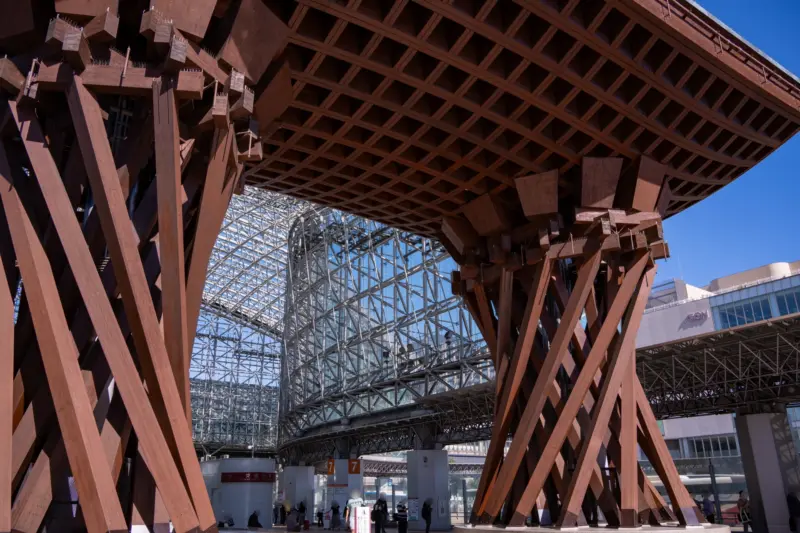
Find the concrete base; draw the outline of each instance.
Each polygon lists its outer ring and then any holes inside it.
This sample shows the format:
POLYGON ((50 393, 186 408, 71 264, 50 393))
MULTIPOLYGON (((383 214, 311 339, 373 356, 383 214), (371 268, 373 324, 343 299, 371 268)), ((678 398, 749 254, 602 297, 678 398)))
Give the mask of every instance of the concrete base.
MULTIPOLYGON (((602 527, 559 528, 553 527, 508 527, 504 528, 491 526, 480 525, 476 526, 468 525, 457 525, 453 527, 454 533, 501 533, 505 532, 544 533, 552 533, 555 531, 578 531, 581 533, 606 533, 612 528, 602 527)), ((619 531, 638 531, 646 533, 730 533, 732 529, 728 526, 719 524, 708 524, 701 526, 690 527, 670 526, 661 526, 657 527, 649 526, 644 526, 637 528, 619 528, 619 531)))

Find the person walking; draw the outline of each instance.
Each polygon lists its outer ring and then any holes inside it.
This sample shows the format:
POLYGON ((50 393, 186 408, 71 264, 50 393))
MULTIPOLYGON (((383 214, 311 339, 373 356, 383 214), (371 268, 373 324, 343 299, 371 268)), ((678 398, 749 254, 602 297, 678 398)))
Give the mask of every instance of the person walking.
POLYGON ((715 515, 714 506, 710 499, 708 494, 703 494, 702 507, 703 514, 708 522, 711 524, 715 523, 716 516, 715 515))
POLYGON ((280 506, 276 505, 273 508, 273 525, 277 525, 278 524, 279 514, 279 507, 280 506))
POLYGON ((744 491, 739 491, 739 498, 737 501, 738 516, 740 521, 742 524, 744 533, 748 533, 750 525, 751 520, 750 511, 750 504, 749 499, 747 495, 744 491))
POLYGON ((325 526, 324 525, 323 518, 324 514, 321 508, 317 511, 316 515, 317 521, 317 526, 321 528, 325 526))
POLYGON ((430 498, 424 502, 421 512, 421 516, 425 522, 425 533, 430 533, 430 527, 432 519, 432 504, 430 498))
POLYGON ((406 508, 404 504, 400 503, 397 507, 397 510, 394 515, 394 518, 397 523, 398 533, 407 533, 408 529, 408 513, 406 508))

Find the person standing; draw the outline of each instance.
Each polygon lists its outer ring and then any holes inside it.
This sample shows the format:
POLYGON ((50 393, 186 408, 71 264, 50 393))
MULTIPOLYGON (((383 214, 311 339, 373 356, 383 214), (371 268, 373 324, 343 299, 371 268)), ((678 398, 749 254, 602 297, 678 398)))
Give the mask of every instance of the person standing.
POLYGON ((432 519, 432 505, 430 499, 429 499, 424 502, 421 512, 421 515, 426 524, 425 533, 430 533, 430 527, 432 519))
POLYGON ((715 524, 715 515, 714 506, 710 499, 708 494, 703 494, 702 507, 703 514, 708 522, 711 524, 715 524))
POLYGON ((331 521, 330 530, 337 530, 342 527, 340 514, 340 507, 337 501, 333 501, 331 508, 331 521))
POLYGON ((385 525, 388 520, 388 506, 385 499, 382 494, 376 503, 378 510, 378 517, 380 528, 376 533, 386 533, 385 525))
POLYGON ((317 522, 318 527, 322 528, 324 525, 323 518, 324 514, 321 508, 319 508, 316 514, 317 522))
POLYGON ((750 503, 747 494, 743 491, 739 491, 739 498, 737 501, 737 507, 738 511, 739 519, 743 526, 744 533, 748 533, 750 525, 751 520, 750 511, 750 503))
POLYGON ((398 533, 407 533, 408 529, 408 513, 405 505, 401 503, 397 506, 397 510, 394 515, 394 518, 397 523, 398 529, 398 533))
POLYGON ((279 509, 277 504, 273 508, 273 525, 277 525, 278 524, 279 514, 279 509))

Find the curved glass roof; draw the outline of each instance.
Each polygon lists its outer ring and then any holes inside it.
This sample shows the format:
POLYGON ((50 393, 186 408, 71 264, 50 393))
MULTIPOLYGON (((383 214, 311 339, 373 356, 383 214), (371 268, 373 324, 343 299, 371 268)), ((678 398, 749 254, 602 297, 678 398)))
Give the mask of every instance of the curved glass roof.
POLYGON ((244 195, 233 196, 210 260, 203 298, 205 304, 263 329, 281 339, 286 286, 287 239, 290 227, 299 215, 313 208, 311 203, 246 186, 244 195))

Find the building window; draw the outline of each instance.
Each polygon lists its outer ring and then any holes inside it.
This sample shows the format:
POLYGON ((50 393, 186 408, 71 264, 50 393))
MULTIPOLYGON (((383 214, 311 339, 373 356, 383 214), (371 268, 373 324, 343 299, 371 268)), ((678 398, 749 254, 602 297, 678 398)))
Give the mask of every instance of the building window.
POLYGON ((715 435, 709 436, 693 438, 688 438, 688 448, 691 458, 709 458, 732 457, 740 456, 735 435, 715 435))
POLYGON ((780 315, 784 315, 796 313, 800 310, 800 289, 792 289, 776 294, 776 297, 778 308, 780 315))
POLYGON ((772 318, 768 297, 758 297, 721 306, 718 308, 720 320, 719 329, 725 329, 743 325, 767 319, 772 318))

